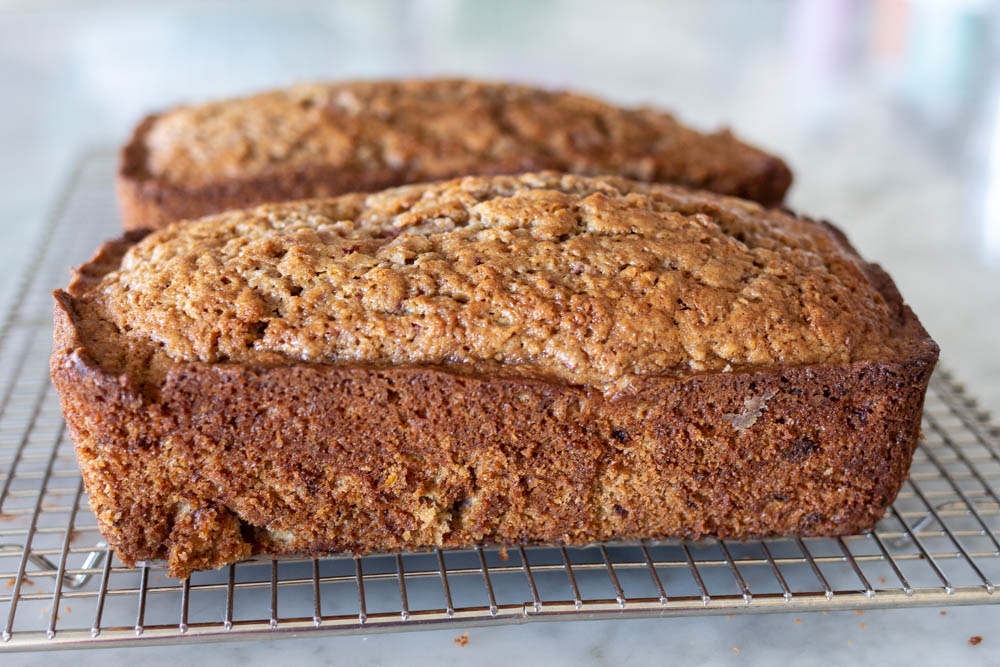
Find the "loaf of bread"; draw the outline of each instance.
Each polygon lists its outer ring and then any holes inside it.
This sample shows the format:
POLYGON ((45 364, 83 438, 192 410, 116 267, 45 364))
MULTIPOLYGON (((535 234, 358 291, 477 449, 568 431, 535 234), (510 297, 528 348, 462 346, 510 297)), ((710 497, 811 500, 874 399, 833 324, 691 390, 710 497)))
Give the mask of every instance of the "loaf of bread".
POLYGON ((364 552, 503 542, 583 543, 621 538, 846 534, 869 529, 879 520, 904 481, 917 440, 924 394, 938 351, 885 272, 861 259, 835 228, 776 209, 681 187, 549 173, 481 177, 233 211, 108 243, 55 298, 55 342, 51 368, 93 508, 107 541, 125 563, 165 557, 174 576, 223 565, 252 554, 364 552))
POLYGON ((469 175, 510 173, 548 169, 593 175, 612 174, 645 181, 677 183, 756 200, 768 205, 780 204, 792 178, 783 161, 738 141, 727 131, 706 135, 685 127, 668 114, 650 109, 622 109, 588 97, 516 85, 457 80, 351 82, 328 85, 303 85, 246 98, 172 110, 143 120, 122 152, 118 193, 127 229, 157 228, 173 220, 264 203, 382 189, 392 186, 469 175))

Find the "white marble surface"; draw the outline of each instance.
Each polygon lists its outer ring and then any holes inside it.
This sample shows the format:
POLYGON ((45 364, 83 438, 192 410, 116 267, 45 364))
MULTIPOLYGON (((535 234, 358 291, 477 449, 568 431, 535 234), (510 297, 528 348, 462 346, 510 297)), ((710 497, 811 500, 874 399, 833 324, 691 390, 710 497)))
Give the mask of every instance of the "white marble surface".
POLYGON ((912 667, 927 665, 995 666, 998 662, 997 614, 969 607, 948 609, 944 617, 935 609, 813 614, 635 620, 624 622, 572 622, 469 630, 468 643, 463 647, 453 641, 460 633, 454 630, 400 634, 178 647, 165 647, 16 655, 9 664, 55 667, 140 664, 147 667, 205 664, 277 665, 407 665, 413 667, 459 665, 587 665, 604 666, 647 665, 870 665, 912 667), (985 638, 979 646, 970 646, 967 639, 974 634, 985 638))
MULTIPOLYGON (((655 102, 706 129, 728 123, 743 135, 787 157, 797 176, 789 204, 842 226, 863 254, 884 264, 942 349, 942 359, 989 409, 1000 408, 1000 357, 994 345, 1000 324, 1000 112, 996 40, 988 3, 718 2, 680 4, 626 3, 614 10, 586 2, 509 2, 501 6, 444 0, 322 6, 287 0, 281 3, 0 2, 0 305, 9 300, 39 228, 75 155, 85 146, 118 144, 142 113, 181 101, 231 94, 303 79, 457 73, 579 87, 625 103, 655 102), (893 6, 907 5, 907 20, 892 22, 893 6)), ((993 664, 1000 663, 1000 607, 875 612, 801 616, 799 624, 789 615, 556 624, 471 630, 466 648, 452 643, 456 631, 380 636, 4 657, 3 664, 232 663, 450 664, 459 662, 583 664, 720 663, 993 664), (982 645, 968 646, 971 635, 984 636, 982 645)))

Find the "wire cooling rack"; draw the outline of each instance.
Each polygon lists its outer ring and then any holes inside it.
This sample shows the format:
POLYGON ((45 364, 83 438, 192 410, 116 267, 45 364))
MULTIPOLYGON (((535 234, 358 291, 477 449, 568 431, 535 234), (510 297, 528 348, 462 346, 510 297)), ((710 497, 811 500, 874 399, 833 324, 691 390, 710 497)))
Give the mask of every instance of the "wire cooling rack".
POLYGON ((664 541, 571 548, 517 547, 313 559, 251 560, 217 571, 196 573, 185 583, 167 577, 161 563, 126 568, 101 541, 46 369, 51 342, 51 289, 67 283, 67 267, 83 262, 101 240, 119 234, 112 189, 113 155, 98 153, 83 158, 52 217, 0 331, 0 650, 26 650, 289 637, 305 634, 350 634, 560 620, 1000 603, 992 582, 1000 580, 1000 433, 946 371, 936 371, 928 393, 921 441, 909 479, 891 510, 873 533, 838 538, 785 538, 745 543, 664 541))

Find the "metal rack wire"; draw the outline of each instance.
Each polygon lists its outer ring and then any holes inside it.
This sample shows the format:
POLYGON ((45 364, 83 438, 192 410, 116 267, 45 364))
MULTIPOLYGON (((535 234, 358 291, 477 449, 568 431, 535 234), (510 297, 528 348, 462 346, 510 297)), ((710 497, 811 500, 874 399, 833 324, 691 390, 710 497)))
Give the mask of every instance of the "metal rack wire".
POLYGON ((745 543, 673 541, 605 544, 584 548, 515 547, 314 559, 250 560, 220 571, 196 573, 185 583, 170 579, 158 563, 127 569, 100 540, 47 372, 50 337, 50 289, 66 282, 68 266, 84 261, 98 239, 118 233, 111 184, 113 159, 99 152, 82 160, 0 327, 0 651, 289 637, 304 634, 349 634, 560 620, 996 603, 995 583, 1000 578, 1000 433, 945 370, 935 373, 927 399, 924 432, 908 481, 888 515, 872 533, 839 538, 787 538, 745 543))

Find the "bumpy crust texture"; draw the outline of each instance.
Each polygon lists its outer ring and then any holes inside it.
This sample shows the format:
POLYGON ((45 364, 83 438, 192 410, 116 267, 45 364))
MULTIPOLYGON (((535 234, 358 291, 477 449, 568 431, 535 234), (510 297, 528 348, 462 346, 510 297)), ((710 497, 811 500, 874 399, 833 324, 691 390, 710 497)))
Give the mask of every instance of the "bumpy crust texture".
POLYGON ((673 374, 775 364, 837 363, 890 357, 905 340, 893 336, 895 313, 871 279, 868 267, 840 237, 822 224, 754 203, 667 185, 543 172, 513 176, 476 177, 400 187, 373 194, 281 203, 223 213, 160 230, 131 249, 121 267, 77 304, 92 331, 84 332, 109 368, 114 359, 122 369, 139 359, 154 368, 177 361, 376 363, 465 365, 468 369, 512 372, 613 390, 636 375, 673 374))
MULTIPOLYGON (((496 542, 558 542, 576 544, 608 539, 670 536, 744 538, 781 534, 836 535, 866 530, 881 518, 905 479, 918 435, 923 398, 938 350, 880 268, 864 264, 864 274, 889 308, 892 344, 876 357, 836 363, 775 363, 731 369, 637 374, 614 390, 542 376, 518 375, 465 364, 326 363, 262 356, 238 362, 158 359, 156 372, 117 359, 90 306, 96 287, 134 260, 126 256, 144 235, 133 233, 102 248, 65 291, 56 291, 54 352, 51 367, 95 514, 108 542, 125 562, 166 558, 175 577, 226 564, 257 552, 271 554, 379 551, 496 542)), ((742 203, 718 199, 719 214, 747 215, 742 203)))
POLYGON ((171 110, 143 119, 122 151, 117 185, 125 229, 158 228, 172 221, 262 203, 376 190, 397 185, 474 174, 486 175, 548 169, 591 175, 612 174, 645 181, 675 183, 755 200, 765 205, 779 205, 791 182, 791 172, 780 159, 737 140, 727 130, 705 135, 681 124, 668 114, 648 108, 624 109, 584 96, 523 86, 452 79, 406 81, 373 81, 302 85, 245 98, 171 110))

